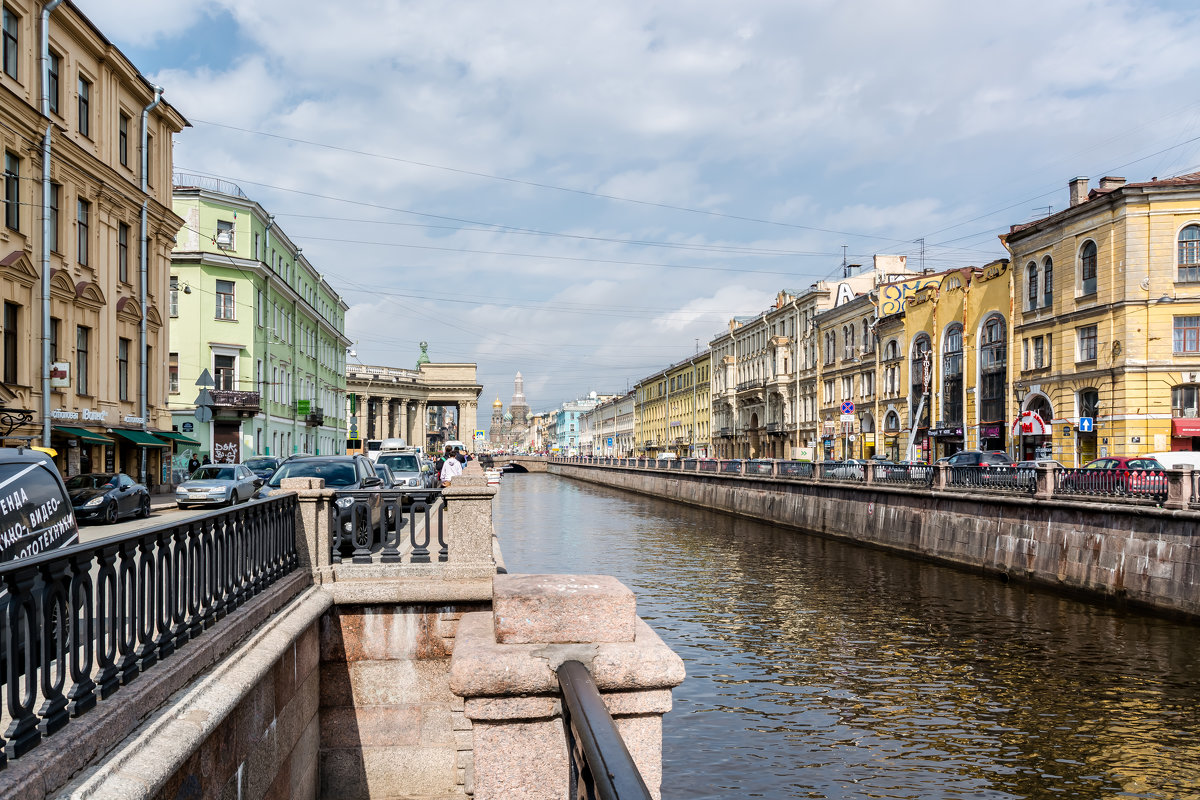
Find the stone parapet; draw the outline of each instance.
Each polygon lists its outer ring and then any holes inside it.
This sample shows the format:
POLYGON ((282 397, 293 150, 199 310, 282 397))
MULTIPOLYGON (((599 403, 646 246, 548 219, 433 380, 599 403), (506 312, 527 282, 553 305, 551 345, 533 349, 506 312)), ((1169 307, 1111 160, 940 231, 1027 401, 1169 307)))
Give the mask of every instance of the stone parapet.
POLYGON ((661 793, 661 716, 671 707, 670 690, 684 680, 683 662, 634 611, 631 592, 615 580, 593 576, 529 576, 499 575, 494 579, 497 604, 493 612, 465 613, 459 623, 449 674, 450 690, 464 699, 464 715, 472 724, 475 800, 496 800, 519 797, 531 800, 567 800, 571 766, 562 714, 561 691, 555 669, 569 659, 587 666, 644 780, 656 799, 661 793), (604 641, 547 641, 580 638, 568 631, 567 616, 570 612, 590 617, 584 624, 604 641), (501 642, 514 634, 524 641, 501 642), (517 620, 512 616, 523 610, 529 614, 517 620))

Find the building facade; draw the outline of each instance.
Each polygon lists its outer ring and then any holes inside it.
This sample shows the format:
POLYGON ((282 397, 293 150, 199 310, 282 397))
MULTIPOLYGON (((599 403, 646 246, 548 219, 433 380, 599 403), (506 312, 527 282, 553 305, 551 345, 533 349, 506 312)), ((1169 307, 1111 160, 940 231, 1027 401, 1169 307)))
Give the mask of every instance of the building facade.
POLYGON ((634 454, 635 418, 635 392, 631 391, 623 395, 613 397, 601 403, 587 415, 587 423, 593 434, 593 454, 610 457, 629 457, 634 454))
POLYGON ((1069 185, 1070 206, 1034 223, 1014 226, 1002 239, 1012 258, 1015 287, 1012 314, 1015 342, 1010 365, 1016 376, 1012 389, 1020 412, 1012 421, 1019 455, 1047 454, 1068 465, 1083 464, 1096 457, 1137 455, 1149 452, 1200 449, 1200 290, 1200 173, 1130 184, 1120 177, 1104 177, 1093 190, 1087 178, 1075 178, 1069 185))
POLYGON ((185 221, 172 256, 170 307, 172 320, 169 365, 172 416, 177 427, 200 442, 198 451, 218 463, 235 463, 253 455, 323 454, 344 452, 347 433, 344 411, 346 353, 349 341, 343 332, 347 305, 262 207, 230 183, 195 176, 175 175, 174 210, 185 221), (200 390, 208 388, 210 417, 195 414, 200 390), (211 387, 199 386, 197 382, 206 370, 213 381, 211 387))
POLYGON ((842 292, 840 304, 816 315, 815 328, 820 344, 818 409, 821 421, 821 434, 816 456, 824 460, 871 457, 876 453, 875 433, 877 358, 875 327, 877 317, 876 294, 873 287, 852 298, 842 292))
POLYGON ((24 438, 56 452, 55 461, 64 474, 121 470, 152 486, 168 482, 172 442, 164 356, 168 346, 166 316, 170 244, 182 221, 171 211, 172 136, 188 123, 71 2, 60 3, 41 25, 44 3, 14 0, 3 3, 3 58, 0 67, 0 138, 5 164, 4 226, 0 226, 0 293, 3 299, 3 347, 0 356, 0 435, 24 438))
POLYGON ((669 453, 679 458, 703 458, 711 455, 711 378, 712 364, 711 351, 704 351, 643 379, 635 385, 633 392, 635 398, 634 437, 636 454, 647 457, 655 457, 669 453))

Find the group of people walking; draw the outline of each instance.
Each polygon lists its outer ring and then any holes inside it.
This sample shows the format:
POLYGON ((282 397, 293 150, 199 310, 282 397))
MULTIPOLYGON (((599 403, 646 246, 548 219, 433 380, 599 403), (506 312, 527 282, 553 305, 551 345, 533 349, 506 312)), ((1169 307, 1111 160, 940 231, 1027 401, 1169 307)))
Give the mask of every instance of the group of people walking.
POLYGON ((453 446, 446 446, 443 454, 435 464, 443 487, 451 485, 451 481, 463 472, 467 457, 464 452, 455 450, 453 446))

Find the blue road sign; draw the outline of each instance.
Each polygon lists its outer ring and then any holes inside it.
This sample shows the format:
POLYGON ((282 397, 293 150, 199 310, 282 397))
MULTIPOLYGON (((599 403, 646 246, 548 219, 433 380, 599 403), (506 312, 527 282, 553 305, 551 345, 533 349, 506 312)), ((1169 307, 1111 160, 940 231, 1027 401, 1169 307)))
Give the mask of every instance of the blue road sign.
POLYGON ((1087 433, 1094 431, 1094 420, 1090 417, 1080 417, 1078 428, 1080 432, 1087 433))

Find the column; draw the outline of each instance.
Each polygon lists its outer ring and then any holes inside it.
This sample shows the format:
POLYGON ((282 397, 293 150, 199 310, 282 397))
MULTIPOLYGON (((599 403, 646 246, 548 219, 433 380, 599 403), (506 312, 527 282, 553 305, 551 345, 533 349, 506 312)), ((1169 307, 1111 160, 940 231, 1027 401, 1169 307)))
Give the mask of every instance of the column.
POLYGON ((405 440, 406 444, 410 446, 414 444, 409 426, 408 403, 408 399, 402 398, 398 404, 398 427, 400 434, 405 440))
POLYGON ((475 452, 474 433, 476 427, 477 407, 476 402, 467 401, 458 404, 459 422, 459 439, 464 442, 469 452, 475 452))

